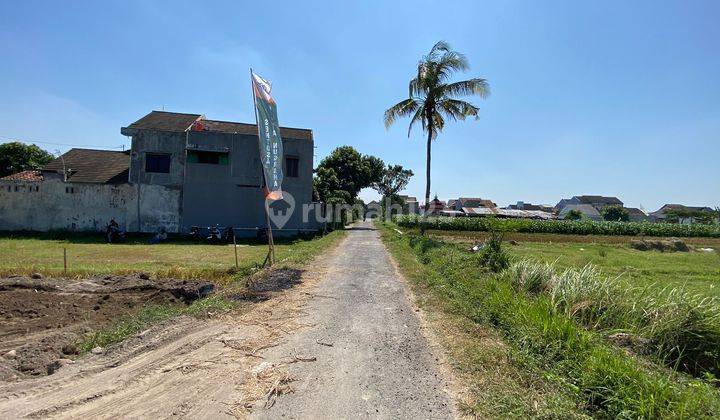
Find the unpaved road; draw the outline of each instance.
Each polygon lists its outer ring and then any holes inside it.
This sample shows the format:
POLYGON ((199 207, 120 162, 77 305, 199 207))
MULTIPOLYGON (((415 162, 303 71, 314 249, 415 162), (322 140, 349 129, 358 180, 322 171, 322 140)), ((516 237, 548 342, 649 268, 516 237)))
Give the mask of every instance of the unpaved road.
POLYGON ((0 383, 0 418, 35 417, 84 418, 164 418, 174 416, 200 418, 244 417, 273 418, 449 418, 457 416, 440 365, 425 337, 418 317, 410 304, 403 284, 378 236, 368 222, 348 232, 347 238, 331 253, 320 258, 301 275, 299 285, 272 293, 272 299, 256 304, 247 312, 204 321, 182 317, 157 326, 99 355, 93 355, 61 368, 53 375, 14 383, 0 383))

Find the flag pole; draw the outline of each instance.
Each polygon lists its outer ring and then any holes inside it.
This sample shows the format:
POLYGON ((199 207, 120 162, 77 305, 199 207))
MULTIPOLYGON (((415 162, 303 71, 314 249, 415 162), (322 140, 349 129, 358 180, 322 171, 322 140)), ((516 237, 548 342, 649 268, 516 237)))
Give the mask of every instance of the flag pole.
MULTIPOLYGON (((269 266, 273 266, 275 258, 273 234, 269 214, 269 206, 267 198, 263 196, 266 225, 267 226, 268 242, 269 249, 265 260, 263 263, 263 267, 267 262, 269 266)), ((255 91, 255 83, 252 76, 253 74, 252 68, 250 68, 251 84, 253 95, 253 103, 256 120, 256 126, 258 129, 258 136, 260 136, 260 127, 258 119, 257 107, 255 91)), ((262 161, 262 151, 260 151, 260 158, 262 178, 262 184, 264 187, 264 191, 268 191, 267 182, 265 176, 264 165, 262 161)))

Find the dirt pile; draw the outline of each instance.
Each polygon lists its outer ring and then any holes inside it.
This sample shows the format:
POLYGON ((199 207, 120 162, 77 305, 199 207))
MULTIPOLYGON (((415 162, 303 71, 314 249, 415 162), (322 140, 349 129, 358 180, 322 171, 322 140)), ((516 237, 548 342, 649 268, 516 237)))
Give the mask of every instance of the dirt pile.
POLYGON ((687 252, 691 250, 686 243, 679 239, 674 238, 667 240, 648 240, 644 239, 640 240, 631 240, 630 246, 635 249, 642 251, 657 250, 663 252, 687 252))
POLYGON ((71 358, 78 354, 75 344, 87 331, 109 325, 123 317, 135 313, 146 303, 186 305, 212 292, 215 285, 203 281, 175 280, 151 280, 147 276, 129 277, 109 276, 77 280, 63 279, 44 279, 40 276, 0 278, 0 381, 10 381, 29 376, 51 374, 64 364, 72 363, 71 358))

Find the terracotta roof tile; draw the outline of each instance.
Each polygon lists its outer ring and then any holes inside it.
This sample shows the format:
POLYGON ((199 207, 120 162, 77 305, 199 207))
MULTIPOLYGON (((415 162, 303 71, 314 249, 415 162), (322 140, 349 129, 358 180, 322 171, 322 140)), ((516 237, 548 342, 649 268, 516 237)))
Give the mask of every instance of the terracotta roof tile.
POLYGON ((27 181, 39 182, 43 180, 42 172, 37 170, 28 170, 13 174, 0 178, 0 179, 4 180, 27 181))

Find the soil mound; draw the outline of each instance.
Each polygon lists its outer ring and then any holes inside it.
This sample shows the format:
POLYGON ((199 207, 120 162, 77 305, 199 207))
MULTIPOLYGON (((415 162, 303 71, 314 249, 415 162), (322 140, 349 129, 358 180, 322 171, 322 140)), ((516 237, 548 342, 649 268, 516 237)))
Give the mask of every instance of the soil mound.
POLYGON ((52 374, 60 364, 72 363, 71 358, 78 353, 75 343, 88 331, 111 324, 124 316, 131 315, 148 303, 186 305, 213 292, 214 284, 202 281, 166 279, 158 280, 136 277, 106 276, 79 280, 23 277, 0 278, 0 381, 16 380, 23 377, 52 374))
POLYGON ((687 252, 691 250, 683 240, 673 238, 668 240, 631 240, 630 246, 635 249, 642 251, 657 250, 663 252, 687 252))

